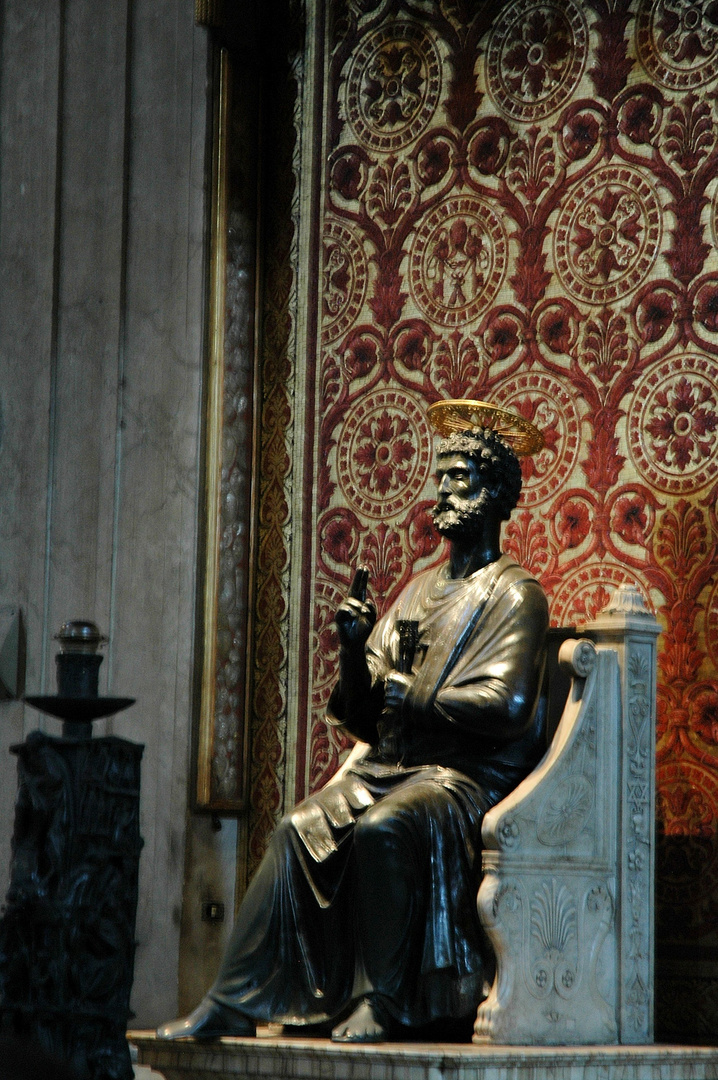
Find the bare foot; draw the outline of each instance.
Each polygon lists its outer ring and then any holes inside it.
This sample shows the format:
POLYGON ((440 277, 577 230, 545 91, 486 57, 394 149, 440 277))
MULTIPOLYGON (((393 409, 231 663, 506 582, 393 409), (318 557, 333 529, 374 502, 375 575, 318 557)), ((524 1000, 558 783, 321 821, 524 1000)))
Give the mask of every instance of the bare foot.
POLYGON ((205 997, 191 1014, 187 1016, 165 1024, 157 1029, 157 1037, 166 1040, 192 1037, 200 1039, 218 1038, 224 1036, 255 1036, 255 1024, 252 1019, 237 1011, 225 1007, 205 997))
POLYGON ((335 1027, 332 1032, 331 1041, 353 1043, 369 1043, 382 1042, 387 1038, 388 1030, 388 1022, 383 1016, 383 1010, 379 1010, 370 999, 364 998, 348 1019, 335 1027))

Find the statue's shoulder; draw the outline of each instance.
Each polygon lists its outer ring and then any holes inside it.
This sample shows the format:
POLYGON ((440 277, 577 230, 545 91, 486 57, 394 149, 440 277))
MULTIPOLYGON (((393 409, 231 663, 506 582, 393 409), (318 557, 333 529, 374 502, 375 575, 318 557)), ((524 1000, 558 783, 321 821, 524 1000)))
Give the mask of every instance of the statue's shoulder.
POLYGON ((509 592, 519 596, 522 601, 528 602, 539 610, 548 609, 548 601, 542 585, 530 572, 507 556, 503 555, 496 565, 498 577, 495 592, 500 595, 509 592))
POLYGON ((508 556, 502 555, 495 565, 497 577, 500 579, 502 585, 510 586, 524 582, 530 582, 540 586, 540 584, 534 576, 527 570, 508 556))
POLYGON ((524 610, 532 611, 532 617, 548 625, 548 601, 542 585, 528 570, 514 562, 510 557, 504 554, 505 564, 501 570, 495 592, 495 598, 505 597, 514 608, 518 605, 524 610))

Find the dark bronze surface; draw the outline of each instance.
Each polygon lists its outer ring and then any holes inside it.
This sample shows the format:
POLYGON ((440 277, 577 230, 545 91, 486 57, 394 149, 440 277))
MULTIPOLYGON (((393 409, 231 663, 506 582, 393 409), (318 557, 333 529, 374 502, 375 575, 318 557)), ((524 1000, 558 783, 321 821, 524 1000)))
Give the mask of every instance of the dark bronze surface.
MULTIPOLYGON (((11 748, 18 758, 19 785, 12 850, 11 881, 0 926, 0 1018, 4 1030, 28 1046, 41 1048, 72 1066, 83 1080, 131 1080, 133 1073, 125 1034, 133 972, 139 859, 142 842, 139 832, 140 764, 143 746, 113 737, 73 742, 33 731, 23 744, 11 748)), ((50 1069, 41 1075, 55 1076, 50 1069)))
POLYGON ((364 754, 323 789, 303 802, 281 821, 238 914, 230 944, 214 985, 194 1014, 158 1029, 161 1038, 210 1037, 249 1028, 251 1021, 280 1021, 288 1025, 334 1024, 333 1037, 340 1041, 376 1041, 408 1031, 427 1031, 473 1019, 493 962, 476 913, 482 815, 529 773, 544 751, 545 709, 537 709, 544 668, 548 607, 540 584, 500 551, 500 525, 515 505, 520 489, 520 471, 514 453, 491 432, 467 432, 447 439, 439 449, 435 526, 449 541, 449 560, 416 576, 380 620, 367 596, 367 571, 360 567, 336 616, 340 647, 340 675, 330 700, 327 721, 367 744, 364 754))

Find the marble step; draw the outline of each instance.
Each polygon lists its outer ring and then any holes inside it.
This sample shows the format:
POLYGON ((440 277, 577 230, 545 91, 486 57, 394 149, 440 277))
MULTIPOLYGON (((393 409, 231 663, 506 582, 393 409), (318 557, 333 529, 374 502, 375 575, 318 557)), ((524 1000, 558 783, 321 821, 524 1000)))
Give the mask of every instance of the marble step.
POLYGON ((157 1040, 152 1031, 129 1031, 128 1038, 137 1049, 137 1062, 159 1073, 167 1080, 231 1080, 254 1077, 264 1080, 718 1080, 718 1048, 668 1045, 565 1047, 508 1047, 453 1044, 387 1044, 359 1046, 338 1045, 324 1039, 275 1037, 229 1038, 207 1042, 187 1040, 171 1043, 157 1040))

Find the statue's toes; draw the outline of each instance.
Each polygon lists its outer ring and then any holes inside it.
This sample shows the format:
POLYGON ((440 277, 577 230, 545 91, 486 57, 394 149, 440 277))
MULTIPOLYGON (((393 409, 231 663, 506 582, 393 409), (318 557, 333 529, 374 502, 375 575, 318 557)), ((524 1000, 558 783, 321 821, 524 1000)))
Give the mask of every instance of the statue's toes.
POLYGON ((332 1040, 336 1042, 353 1043, 373 1043, 385 1041, 387 1037, 387 1026, 379 1017, 370 1000, 364 999, 347 1020, 335 1027, 332 1032, 332 1040))

